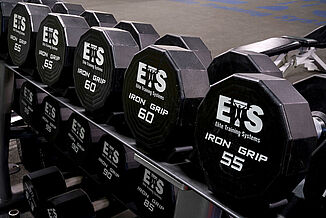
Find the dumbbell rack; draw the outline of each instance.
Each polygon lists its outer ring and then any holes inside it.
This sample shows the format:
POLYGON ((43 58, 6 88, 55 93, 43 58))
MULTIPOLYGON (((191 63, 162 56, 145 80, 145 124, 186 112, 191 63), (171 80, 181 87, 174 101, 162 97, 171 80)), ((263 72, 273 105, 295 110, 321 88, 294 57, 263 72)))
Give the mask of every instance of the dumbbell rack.
MULTIPOLYGON (((189 217, 189 215, 186 208, 181 209, 182 205, 187 205, 187 208, 198 205, 206 205, 208 208, 212 206, 221 210, 234 217, 241 217, 241 215, 231 209, 218 200, 208 189, 207 185, 195 179, 189 177, 182 169, 181 164, 171 164, 163 162, 158 162, 145 155, 135 147, 132 143, 134 140, 115 131, 112 126, 98 124, 83 114, 78 111, 78 107, 65 102, 50 93, 45 88, 44 90, 45 85, 32 79, 28 76, 26 76, 16 67, 10 66, 3 62, 0 62, 0 97, 1 101, 0 108, 0 188, 0 209, 3 204, 9 204, 12 198, 8 168, 8 154, 9 138, 8 134, 10 122, 10 105, 11 107, 15 79, 20 78, 24 79, 32 84, 38 89, 52 97, 61 104, 78 114, 104 132, 115 138, 122 143, 127 151, 132 151, 134 154, 134 159, 139 163, 163 178, 171 184, 179 191, 180 195, 185 194, 183 198, 177 199, 175 207, 175 212, 174 217, 189 217)), ((207 216, 207 210, 199 214, 195 217, 207 216)), ((183 165, 188 163, 182 163, 183 165)))

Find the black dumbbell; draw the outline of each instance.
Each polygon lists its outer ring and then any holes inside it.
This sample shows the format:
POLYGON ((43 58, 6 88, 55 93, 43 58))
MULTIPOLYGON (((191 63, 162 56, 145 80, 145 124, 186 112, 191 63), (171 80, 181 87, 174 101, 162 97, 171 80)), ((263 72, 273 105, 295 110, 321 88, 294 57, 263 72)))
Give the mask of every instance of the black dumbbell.
POLYGON ((281 72, 270 58, 270 57, 264 54, 251 51, 237 50, 231 49, 215 57, 207 69, 210 82, 211 85, 222 80, 223 79, 235 73, 262 73, 282 78, 283 76, 281 72))
MULTIPOLYGON (((96 152, 94 160, 96 161, 96 172, 101 182, 107 185, 113 193, 120 193, 124 191, 124 189, 136 173, 136 169, 140 166, 134 159, 134 152, 129 149, 124 147, 123 143, 111 135, 105 134, 100 139, 96 147, 96 152)), ((135 145, 134 141, 126 137, 123 139, 130 145, 135 145)))
POLYGON ((68 174, 65 178, 62 172, 55 166, 50 166, 52 167, 45 168, 28 174, 23 177, 23 181, 24 193, 27 200, 29 204, 30 210, 35 216, 40 217, 44 216, 44 210, 46 201, 50 198, 65 192, 70 188, 75 186, 81 184, 83 178, 80 176, 73 176, 68 174), (53 184, 52 187, 48 185, 53 184))
POLYGON ((62 146, 62 150, 68 151, 70 158, 78 165, 86 170, 91 174, 96 173, 93 165, 89 164, 88 160, 94 160, 94 156, 96 152, 96 144, 100 139, 104 132, 92 123, 85 118, 81 116, 76 113, 72 113, 68 119, 64 134, 64 138, 65 142, 62 146))
POLYGON ((148 45, 153 43, 159 36, 153 27, 149 24, 137 22, 121 21, 113 28, 105 28, 93 27, 81 37, 76 50, 73 73, 76 90, 78 96, 82 104, 87 111, 91 112, 91 115, 97 119, 102 121, 112 114, 109 112, 122 111, 121 97, 123 77, 124 73, 134 54, 148 45))
MULTIPOLYGON (((131 130, 136 140, 137 144, 150 152, 170 151, 173 147, 193 145, 193 137, 194 124, 197 107, 209 88, 209 83, 206 69, 202 62, 198 57, 198 52, 182 48, 177 46, 151 45, 136 54, 133 58, 125 74, 122 94, 123 106, 127 123, 131 130)), ((191 48, 198 48, 204 44, 198 39, 190 41, 197 43, 192 44, 191 48)))
POLYGON ((8 24, 10 15, 12 10, 15 6, 19 0, 2 0, 0 3, 0 40, 2 43, 1 47, 0 48, 0 57, 3 59, 7 60, 8 58, 8 45, 7 41, 8 29, 8 24))
POLYGON ((107 23, 107 19, 102 19, 108 16, 110 17, 112 22, 116 21, 112 15, 103 12, 99 13, 91 13, 86 11, 80 16, 52 13, 47 16, 42 22, 40 26, 40 31, 37 36, 36 51, 36 66, 43 82, 48 85, 52 86, 56 88, 61 88, 65 89, 70 86, 73 86, 73 77, 71 72, 73 68, 73 64, 76 46, 81 36, 90 28, 89 25, 94 23, 98 24, 102 21, 107 23), (87 19, 83 18, 84 15, 87 19))
MULTIPOLYGON (((69 117, 73 113, 71 109, 64 105, 58 102, 57 99, 59 99, 67 104, 71 103, 67 99, 59 97, 56 99, 50 96, 46 96, 43 100, 41 105, 39 114, 41 118, 40 119, 38 124, 39 126, 38 128, 43 136, 51 143, 56 143, 60 144, 64 142, 63 134, 65 130, 64 129, 69 117)), ((84 110, 80 108, 74 108, 78 111, 81 112, 84 110)))
POLYGON ((45 5, 29 3, 19 2, 13 9, 9 20, 8 29, 8 48, 10 57, 14 65, 20 66, 25 71, 31 75, 35 75, 35 70, 34 72, 35 64, 35 48, 36 34, 39 28, 41 22, 47 15, 51 11, 49 7, 45 5))
POLYGON ((37 130, 38 124, 40 118, 39 113, 40 105, 45 97, 47 96, 47 94, 43 92, 34 85, 31 83, 27 81, 25 81, 22 85, 20 89, 20 98, 19 102, 20 104, 20 114, 22 118, 23 118, 25 122, 37 130))
POLYGON ((137 207, 137 214, 141 217, 158 217, 162 218, 167 217, 173 217, 175 208, 177 191, 174 186, 159 175, 146 167, 140 166, 138 169, 138 173, 133 180, 135 183, 133 195, 131 197, 134 201, 137 207))
POLYGON ((90 218, 97 217, 96 214, 98 212, 109 207, 111 202, 106 198, 102 198, 92 202, 89 196, 84 190, 80 189, 76 189, 70 191, 51 198, 47 202, 46 209, 47 213, 46 217, 53 218, 51 217, 64 218, 72 217, 77 218, 90 218))
POLYGON ((309 165, 309 157, 317 146, 317 138, 325 137, 325 125, 326 117, 324 113, 320 111, 311 112, 308 102, 301 95, 287 80, 263 74, 236 74, 213 85, 200 105, 196 122, 196 142, 201 162, 209 188, 215 193, 245 214, 257 216, 268 208, 269 203, 283 199, 302 179, 309 165))

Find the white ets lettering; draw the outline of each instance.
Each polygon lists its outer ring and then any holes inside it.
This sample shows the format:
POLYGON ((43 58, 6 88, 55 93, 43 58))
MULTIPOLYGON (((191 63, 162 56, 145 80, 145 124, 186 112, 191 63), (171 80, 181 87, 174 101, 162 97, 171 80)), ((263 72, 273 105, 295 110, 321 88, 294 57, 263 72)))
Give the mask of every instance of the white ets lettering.
POLYGON ((259 133, 263 127, 263 123, 261 117, 264 113, 260 107, 256 105, 250 105, 245 102, 221 95, 219 97, 218 107, 217 112, 216 119, 233 125, 239 128, 243 124, 247 130, 253 133, 259 133), (245 114, 247 116, 244 116, 244 112, 245 114))
POLYGON ((150 170, 146 169, 145 168, 144 178, 143 176, 143 181, 147 186, 156 191, 157 194, 161 195, 163 194, 164 182, 160 179, 153 173, 150 170))
POLYGON ((103 152, 103 154, 111 160, 116 164, 120 163, 119 162, 119 153, 115 148, 110 145, 109 144, 108 142, 104 141, 103 152))
POLYGON ((59 41, 58 40, 58 36, 59 34, 58 30, 50 27, 44 26, 43 29, 43 42, 45 42, 51 44, 55 46, 57 46, 59 41))
POLYGON ((98 46, 90 43, 88 42, 84 42, 83 59, 92 63, 96 63, 99 66, 103 65, 104 61, 104 51, 103 47, 98 46))
POLYGON ((14 14, 13 21, 13 26, 14 28, 19 30, 21 31, 25 31, 26 27, 26 18, 20 15, 16 14, 14 14))
POLYGON ((166 71, 160 70, 154 67, 141 62, 139 62, 137 77, 137 82, 149 88, 155 88, 155 90, 161 93, 165 91, 166 87, 166 82, 165 80, 167 77, 166 71))

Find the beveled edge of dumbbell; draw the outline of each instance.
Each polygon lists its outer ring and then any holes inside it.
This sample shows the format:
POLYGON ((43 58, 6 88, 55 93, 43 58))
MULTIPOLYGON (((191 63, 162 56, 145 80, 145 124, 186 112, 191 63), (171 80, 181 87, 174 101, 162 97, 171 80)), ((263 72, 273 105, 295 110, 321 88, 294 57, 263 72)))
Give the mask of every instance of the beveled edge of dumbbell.
POLYGON ((51 11, 49 7, 45 5, 37 4, 34 3, 18 2, 16 6, 14 7, 16 7, 19 5, 25 8, 30 17, 31 23, 31 33, 34 32, 34 33, 38 32, 39 27, 43 19, 37 20, 40 22, 35 25, 35 23, 33 22, 37 21, 36 17, 47 17, 43 14, 33 14, 31 13, 31 9, 34 7, 38 8, 38 10, 41 9, 45 9, 43 10, 49 9, 43 13, 47 14, 51 12, 51 11))
POLYGON ((160 37, 156 30, 155 29, 151 24, 143 22, 133 21, 121 20, 113 27, 116 28, 122 29, 127 31, 131 34, 138 45, 140 50, 152 44, 160 37), (141 33, 140 33, 138 28, 136 26, 137 24, 146 25, 152 27, 148 29, 147 32, 141 33), (129 25, 134 30, 136 35, 132 35, 134 34, 126 28, 126 30, 123 25, 129 25), (145 38, 146 40, 146 37, 149 37, 147 41, 144 41, 145 38))
MULTIPOLYGON (((86 14, 92 14, 96 20, 98 24, 93 26, 106 27, 113 27, 117 24, 117 20, 115 18, 113 14, 107 12, 94 10, 85 10, 80 16, 84 17, 85 19, 86 14), (110 23, 104 20, 102 20, 95 14, 102 14, 108 16, 112 19, 113 23, 110 23)), ((87 23, 91 26, 91 25, 88 21, 87 23)))
MULTIPOLYGON (((89 29, 89 27, 85 19, 78 15, 64 14, 56 13, 51 13, 53 12, 49 13, 47 17, 53 16, 52 17, 56 18, 61 26, 59 26, 63 29, 64 33, 64 39, 67 47, 76 46, 78 45, 71 45, 70 41, 71 41, 69 37, 68 38, 68 33, 67 28, 70 31, 71 26, 67 26, 67 25, 62 18, 65 17, 78 18, 78 19, 82 18, 87 26, 82 27, 85 28, 89 29)), ((71 27, 79 27, 75 25, 74 25, 71 27)), ((46 18, 42 21, 43 22, 46 18)))
POLYGON ((166 45, 177 46, 194 51, 206 69, 212 61, 212 57, 211 52, 205 44, 200 37, 184 35, 179 35, 175 34, 167 33, 156 40, 154 44, 157 45, 166 45), (177 44, 166 44, 164 43, 165 39, 170 37, 171 38, 173 38, 178 39, 182 44, 183 45, 177 44), (186 41, 190 39, 194 41, 195 39, 199 46, 197 46, 197 48, 190 46, 192 45, 186 41))

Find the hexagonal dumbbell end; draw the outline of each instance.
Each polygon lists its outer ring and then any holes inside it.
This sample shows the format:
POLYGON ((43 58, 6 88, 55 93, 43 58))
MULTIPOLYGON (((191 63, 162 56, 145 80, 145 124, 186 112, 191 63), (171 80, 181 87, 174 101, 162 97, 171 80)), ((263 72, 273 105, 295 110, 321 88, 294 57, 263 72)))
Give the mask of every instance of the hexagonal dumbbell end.
POLYGON ((176 46, 194 51, 197 56, 205 67, 207 68, 211 62, 212 60, 211 53, 207 47, 199 37, 187 36, 181 36, 169 34, 167 34, 155 41, 155 45, 165 45, 176 46))
POLYGON ((72 72, 74 53, 75 49, 80 38, 89 28, 89 27, 85 19, 79 16, 73 15, 50 13, 42 22, 40 26, 40 31, 37 36, 36 51, 36 60, 37 58, 36 66, 42 80, 46 85, 65 87, 73 84, 72 72))
POLYGON ((27 3, 19 2, 13 9, 9 20, 8 29, 8 48, 10 57, 14 65, 16 65, 26 69, 26 71, 32 75, 36 75, 36 72, 34 70, 36 62, 35 61, 35 51, 36 35, 38 31, 41 22, 47 15, 51 11, 49 7, 44 5, 39 4, 27 3))
POLYGON ((105 27, 112 27, 116 25, 118 23, 113 15, 106 12, 95 11, 91 10, 85 10, 80 16, 84 17, 88 24, 92 27, 92 26, 105 27))
MULTIPOLYGON (((107 134, 103 135, 97 144, 96 154, 94 160, 96 160, 96 172, 101 182, 106 184, 111 187, 112 191, 114 192, 128 183, 130 178, 133 178, 135 172, 139 166, 139 163, 135 161, 134 156, 134 152, 129 149, 126 149, 122 143, 111 135, 107 134)), ((129 140, 128 143, 134 145, 136 144, 133 140, 129 140)))
POLYGON ((128 21, 121 21, 114 28, 94 27, 82 36, 77 48, 77 52, 74 62, 74 68, 73 72, 77 94, 82 104, 91 115, 95 119, 103 120, 109 117, 111 112, 122 111, 122 107, 121 96, 124 73, 130 62, 134 54, 141 48, 150 44, 154 43, 159 36, 151 24, 128 21))
POLYGON ((72 113, 67 122, 64 134, 65 144, 61 145, 63 150, 68 151, 72 160, 73 160, 81 167, 88 169, 88 171, 95 171, 93 164, 89 164, 89 160, 96 152, 94 144, 96 144, 104 134, 104 132, 98 128, 93 124, 83 117, 76 113, 72 113))
POLYGON ((39 120, 40 119, 39 114, 40 105, 43 100, 47 94, 43 92, 35 86, 29 82, 27 81, 22 84, 20 91, 19 106, 20 104, 20 113, 26 123, 30 125, 34 128, 37 129, 39 120))
POLYGON ((129 32, 133 37, 139 46, 139 49, 142 49, 149 45, 153 44, 159 37, 159 35, 156 31, 151 24, 144 23, 140 22, 130 21, 121 21, 115 26, 114 27, 116 28, 125 30, 129 32))
MULTIPOLYGON (((73 73, 75 84, 77 94, 83 106, 89 111, 94 111, 104 107, 107 102, 110 106, 110 111, 121 111, 121 96, 122 84, 124 72, 131 60, 134 54, 139 51, 138 46, 129 32, 115 28, 94 27, 82 36, 77 47, 75 56, 73 73)), ((109 111, 103 111, 103 113, 108 113, 109 111)))
POLYGON ((237 51, 232 49, 225 52, 215 57, 207 69, 211 85, 235 73, 261 73, 278 77, 282 78, 283 77, 282 73, 268 56, 263 54, 250 51, 237 51))
POLYGON ((78 4, 69 3, 63 2, 56 2, 53 6, 52 8, 52 12, 57 13, 65 14, 78 15, 82 14, 85 10, 82 5, 78 4))
POLYGON ((208 76, 205 68, 194 52, 189 50, 174 46, 151 45, 136 54, 132 60, 125 74, 122 96, 125 118, 138 144, 152 152, 156 152, 162 150, 168 150, 175 146, 190 145, 192 140, 192 133, 197 107, 201 100, 205 95, 209 87, 208 76))
POLYGON ((310 154, 315 149, 317 140, 316 126, 307 101, 301 96, 287 80, 263 74, 235 74, 226 79, 213 85, 199 107, 196 125, 196 143, 201 161, 210 189, 232 202, 237 202, 240 209, 247 213, 253 213, 251 205, 260 205, 272 199, 282 198, 285 194, 290 192, 302 178, 302 174, 307 168, 310 154))

